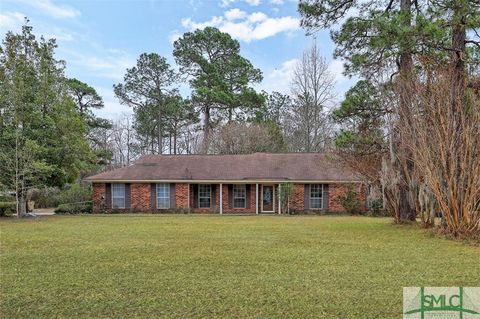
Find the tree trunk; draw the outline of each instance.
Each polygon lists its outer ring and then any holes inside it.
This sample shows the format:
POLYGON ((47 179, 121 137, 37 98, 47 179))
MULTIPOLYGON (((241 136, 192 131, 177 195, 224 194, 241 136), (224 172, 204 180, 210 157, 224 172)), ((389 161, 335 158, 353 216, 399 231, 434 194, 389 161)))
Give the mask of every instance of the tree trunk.
MULTIPOLYGON (((466 75, 464 59, 466 52, 466 38, 465 15, 468 14, 466 4, 461 1, 456 1, 453 6, 452 37, 452 50, 451 57, 452 71, 450 97, 451 113, 451 126, 453 129, 453 141, 451 149, 451 162, 453 167, 450 168, 452 175, 454 181, 460 181, 461 169, 460 165, 462 161, 460 149, 462 147, 460 135, 462 134, 463 122, 462 114, 464 114, 462 109, 465 104, 465 93, 466 75)), ((455 218, 462 221, 463 213, 461 207, 452 207, 455 218)), ((458 186, 463 188, 463 185, 458 186)))
POLYGON ((17 189, 16 199, 17 203, 16 202, 17 208, 17 217, 20 218, 26 216, 27 212, 27 202, 24 181, 22 176, 18 182, 20 185, 19 189, 17 189))
MULTIPOLYGON (((398 188, 399 196, 399 207, 398 207, 400 222, 414 221, 416 217, 416 213, 409 199, 409 184, 410 176, 412 172, 410 163, 408 163, 408 151, 402 143, 402 141, 399 130, 397 128, 395 145, 397 146, 396 155, 396 169, 399 169, 400 177, 398 188)), ((400 101, 399 105, 400 109, 399 116, 399 125, 403 125, 408 119, 406 115, 411 107, 411 98, 409 89, 412 78, 412 66, 413 64, 411 48, 404 44, 401 46, 401 50, 399 70, 400 76, 400 101)), ((412 0, 401 0, 400 5, 401 12, 407 13, 411 13, 412 0)), ((411 27, 411 18, 409 18, 404 21, 404 27, 409 28, 411 27)))
POLYGON ((204 121, 204 136, 202 150, 203 153, 207 153, 209 148, 211 133, 211 119, 210 108, 211 107, 207 106, 205 107, 204 116, 205 116, 204 121))
POLYGON ((177 136, 178 134, 177 129, 175 129, 173 137, 173 151, 176 156, 177 153, 177 136))

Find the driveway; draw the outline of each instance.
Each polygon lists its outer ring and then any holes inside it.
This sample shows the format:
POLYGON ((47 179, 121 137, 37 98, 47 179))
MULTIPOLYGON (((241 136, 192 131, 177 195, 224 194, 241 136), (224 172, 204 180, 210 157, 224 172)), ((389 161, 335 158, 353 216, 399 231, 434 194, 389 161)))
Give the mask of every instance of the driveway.
POLYGON ((35 208, 33 211, 33 213, 39 216, 43 216, 54 215, 54 208, 35 208))

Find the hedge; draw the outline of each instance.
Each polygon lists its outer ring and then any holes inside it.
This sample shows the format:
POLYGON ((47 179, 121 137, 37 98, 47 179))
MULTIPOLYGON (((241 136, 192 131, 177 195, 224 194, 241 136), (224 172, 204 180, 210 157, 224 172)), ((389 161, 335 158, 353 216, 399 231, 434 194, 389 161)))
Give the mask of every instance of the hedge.
POLYGON ((14 202, 0 202, 0 216, 6 216, 15 214, 16 208, 16 203, 14 202))
POLYGON ((55 210, 55 214, 88 214, 92 212, 92 202, 90 201, 85 201, 87 202, 82 202, 63 204, 59 205, 55 210))

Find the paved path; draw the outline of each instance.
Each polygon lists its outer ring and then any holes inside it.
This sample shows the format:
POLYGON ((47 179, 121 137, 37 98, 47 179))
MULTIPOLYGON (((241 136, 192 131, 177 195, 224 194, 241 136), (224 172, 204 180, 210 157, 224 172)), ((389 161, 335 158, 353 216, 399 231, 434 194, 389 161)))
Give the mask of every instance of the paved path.
POLYGON ((54 208, 37 208, 33 210, 33 213, 39 216, 43 216, 54 215, 54 208))

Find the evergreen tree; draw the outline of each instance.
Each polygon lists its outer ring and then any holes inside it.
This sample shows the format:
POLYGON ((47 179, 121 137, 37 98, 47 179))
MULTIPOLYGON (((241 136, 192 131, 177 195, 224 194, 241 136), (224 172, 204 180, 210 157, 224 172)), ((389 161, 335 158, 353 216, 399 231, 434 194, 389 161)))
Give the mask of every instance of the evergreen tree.
POLYGON ((16 191, 18 216, 23 216, 26 212, 27 191, 34 186, 61 186, 76 179, 81 171, 93 157, 84 135, 86 128, 81 116, 75 111, 75 106, 68 94, 64 76, 64 62, 55 59, 54 52, 56 45, 54 40, 36 39, 27 20, 20 34, 7 33, 0 50, 0 166, 2 170, 0 181, 4 188, 16 191))
POLYGON ((168 127, 167 118, 169 111, 168 103, 171 95, 175 88, 174 86, 178 80, 178 76, 164 58, 155 53, 142 53, 138 59, 135 67, 127 69, 124 79, 124 83, 114 85, 114 91, 120 102, 133 108, 135 115, 135 122, 134 126, 141 142, 142 153, 162 154, 165 146, 164 140, 168 133, 168 127))
POLYGON ((233 120, 236 112, 249 111, 262 105, 264 97, 256 92, 248 85, 262 81, 262 75, 260 69, 255 69, 249 61, 241 56, 239 43, 228 34, 224 33, 213 27, 206 27, 205 29, 186 33, 174 43, 174 56, 182 74, 190 76, 190 84, 193 90, 192 101, 196 107, 203 115, 204 147, 204 152, 208 151, 208 144, 212 130, 222 119, 226 115, 229 122, 233 120))

